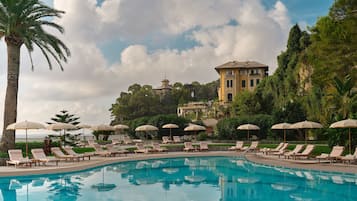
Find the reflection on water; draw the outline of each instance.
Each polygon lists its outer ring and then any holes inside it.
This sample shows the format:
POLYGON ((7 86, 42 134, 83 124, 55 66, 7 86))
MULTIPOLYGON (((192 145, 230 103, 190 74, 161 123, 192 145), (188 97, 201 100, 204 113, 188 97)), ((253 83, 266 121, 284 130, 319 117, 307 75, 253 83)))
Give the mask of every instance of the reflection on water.
POLYGON ((273 167, 250 163, 243 159, 232 157, 194 157, 192 158, 184 158, 153 160, 121 163, 100 168, 96 168, 82 172, 60 175, 44 175, 36 177, 27 177, 5 178, 0 179, 1 196, 5 201, 38 200, 60 200, 71 201, 78 200, 89 201, 94 200, 165 201, 176 201, 182 200, 203 201, 268 200, 289 200, 293 201, 322 200, 357 200, 357 176, 350 174, 331 174, 320 172, 314 172, 273 167))

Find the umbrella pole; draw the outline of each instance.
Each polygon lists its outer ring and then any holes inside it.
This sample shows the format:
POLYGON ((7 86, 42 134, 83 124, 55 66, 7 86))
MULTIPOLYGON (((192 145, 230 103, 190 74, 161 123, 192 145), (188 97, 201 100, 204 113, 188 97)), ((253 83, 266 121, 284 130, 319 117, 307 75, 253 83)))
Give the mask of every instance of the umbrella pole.
POLYGON ((284 143, 286 143, 286 129, 284 129, 284 143))
POLYGON ((305 136, 305 146, 307 143, 307 134, 306 130, 304 130, 305 136))
POLYGON ((249 142, 249 131, 248 129, 247 139, 249 142))
POLYGON ((28 157, 28 142, 27 129, 25 129, 26 137, 26 157, 28 157))
POLYGON ((349 152, 351 155, 351 128, 349 128, 349 152))
POLYGON ((174 140, 172 138, 171 127, 170 130, 170 140, 174 140))

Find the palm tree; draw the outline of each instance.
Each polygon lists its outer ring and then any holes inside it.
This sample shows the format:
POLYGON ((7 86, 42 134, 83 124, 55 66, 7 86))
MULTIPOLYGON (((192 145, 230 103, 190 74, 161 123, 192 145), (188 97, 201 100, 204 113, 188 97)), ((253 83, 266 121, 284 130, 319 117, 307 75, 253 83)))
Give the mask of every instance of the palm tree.
POLYGON ((32 69, 34 68, 32 61, 31 52, 33 52, 35 46, 37 46, 47 60, 50 69, 52 69, 51 59, 54 59, 63 71, 62 61, 66 62, 68 57, 70 56, 70 52, 64 43, 55 36, 47 32, 44 28, 51 28, 61 33, 65 32, 63 28, 50 20, 54 18, 60 18, 64 12, 48 7, 38 0, 0 0, 0 37, 5 39, 7 47, 8 66, 7 85, 4 112, 4 119, 3 136, 1 140, 0 148, 3 152, 15 146, 15 132, 6 130, 7 125, 16 122, 17 114, 17 103, 18 85, 20 61, 20 49, 23 44, 29 52, 32 69))
POLYGON ((357 103, 357 91, 355 91, 354 86, 355 88, 355 83, 350 75, 346 75, 348 76, 345 76, 343 80, 342 80, 337 77, 334 78, 334 86, 337 92, 334 96, 334 101, 336 110, 341 119, 344 119, 352 116, 354 107, 357 103))

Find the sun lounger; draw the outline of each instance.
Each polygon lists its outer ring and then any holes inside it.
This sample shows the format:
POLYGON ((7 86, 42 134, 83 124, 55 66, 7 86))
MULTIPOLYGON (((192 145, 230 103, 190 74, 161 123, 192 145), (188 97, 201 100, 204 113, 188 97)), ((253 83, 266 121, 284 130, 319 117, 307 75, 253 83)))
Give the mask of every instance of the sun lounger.
MULTIPOLYGON (((284 157, 289 159, 290 157, 291 156, 292 156, 300 152, 300 150, 301 152, 304 146, 303 144, 299 144, 297 145, 296 145, 294 149, 291 151, 290 151, 283 153, 284 157)), ((280 155, 279 156, 280 158, 280 155)))
POLYGON ((330 160, 330 162, 332 162, 340 158, 341 158, 341 156, 344 150, 344 146, 334 146, 331 151, 330 154, 323 153, 320 155, 315 157, 317 158, 319 162, 323 159, 330 160))
POLYGON ((343 163, 345 162, 349 162, 349 163, 353 162, 357 160, 357 147, 356 147, 354 152, 352 156, 352 154, 350 154, 343 156, 340 158, 343 163))
POLYGON ((107 156, 111 156, 113 154, 109 151, 105 150, 102 149, 101 145, 97 144, 92 144, 92 146, 95 150, 94 155, 102 156, 107 157, 107 156))
POLYGON ((111 156, 121 155, 125 155, 129 152, 128 151, 124 149, 120 149, 114 148, 116 147, 112 144, 108 144, 104 147, 106 147, 106 151, 109 151, 111 154, 111 156))
POLYGON ((160 147, 160 144, 158 143, 153 143, 152 146, 153 147, 152 150, 154 152, 167 152, 167 149, 165 148, 160 147))
POLYGON ((162 139, 162 143, 165 144, 172 143, 172 140, 167 136, 163 136, 162 139))
POLYGON ((56 158, 61 159, 67 161, 69 160, 72 161, 76 160, 79 161, 80 157, 71 155, 67 155, 63 153, 59 147, 53 147, 52 146, 51 151, 54 155, 56 158))
POLYGON ((27 158, 28 157, 24 158, 22 154, 22 150, 18 149, 10 149, 9 151, 8 149, 9 159, 6 163, 7 166, 11 164, 16 166, 15 167, 15 168, 19 166, 19 165, 32 166, 33 161, 27 158))
POLYGON ((269 148, 264 148, 260 149, 260 152, 263 152, 265 154, 273 153, 275 152, 279 152, 281 148, 282 148, 285 143, 283 142, 281 142, 278 146, 273 149, 269 148))
POLYGON ((184 149, 183 150, 188 152, 189 151, 193 151, 197 150, 193 147, 192 142, 184 142, 184 149))
POLYGON ((230 146, 232 147, 228 148, 228 150, 233 151, 242 151, 243 150, 244 142, 242 141, 236 141, 236 145, 234 146, 230 146))
POLYGON ((199 150, 202 151, 208 151, 209 150, 208 145, 208 143, 206 142, 200 142, 199 145, 199 150))
POLYGON ((173 136, 173 142, 176 143, 181 143, 182 142, 180 136, 173 136))
POLYGON ((116 145, 121 144, 121 140, 120 142, 119 139, 112 139, 111 142, 112 145, 116 145))
POLYGON ((44 154, 44 150, 39 148, 40 149, 32 149, 31 151, 33 158, 34 161, 40 164, 40 163, 44 163, 42 164, 45 165, 50 162, 55 162, 58 167, 58 165, 59 159, 50 157, 47 157, 45 153, 44 154))
POLYGON ((259 141, 253 141, 249 147, 243 147, 243 150, 246 151, 254 151, 258 150, 259 141))
POLYGON ((64 147, 63 150, 69 155, 77 156, 78 157, 83 159, 84 160, 87 156, 88 160, 90 160, 91 156, 95 155, 93 154, 95 153, 84 153, 80 154, 75 152, 72 147, 64 147))
POLYGON ((309 158, 311 154, 315 147, 315 145, 307 145, 303 152, 294 154, 292 156, 295 160, 299 158, 306 157, 304 158, 309 158))
POLYGON ((145 147, 143 143, 136 143, 136 147, 137 149, 133 151, 136 153, 148 153, 152 151, 152 149, 148 148, 145 147))
POLYGON ((124 136, 123 141, 125 142, 123 143, 127 145, 128 144, 133 144, 133 142, 129 136, 124 136))

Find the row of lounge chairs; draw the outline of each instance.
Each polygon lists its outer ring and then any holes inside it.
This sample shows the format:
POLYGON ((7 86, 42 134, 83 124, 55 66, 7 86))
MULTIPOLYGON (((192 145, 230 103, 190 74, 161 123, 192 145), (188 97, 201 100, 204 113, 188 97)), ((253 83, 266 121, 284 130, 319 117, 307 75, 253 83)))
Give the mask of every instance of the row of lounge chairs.
POLYGON ((235 146, 233 146, 229 148, 228 149, 228 150, 233 151, 254 151, 258 150, 259 141, 253 141, 250 146, 244 146, 244 142, 242 141, 237 141, 235 146))
POLYGON ((172 141, 169 136, 163 136, 162 138, 162 142, 163 144, 176 143, 182 143, 180 136, 173 136, 172 141))

